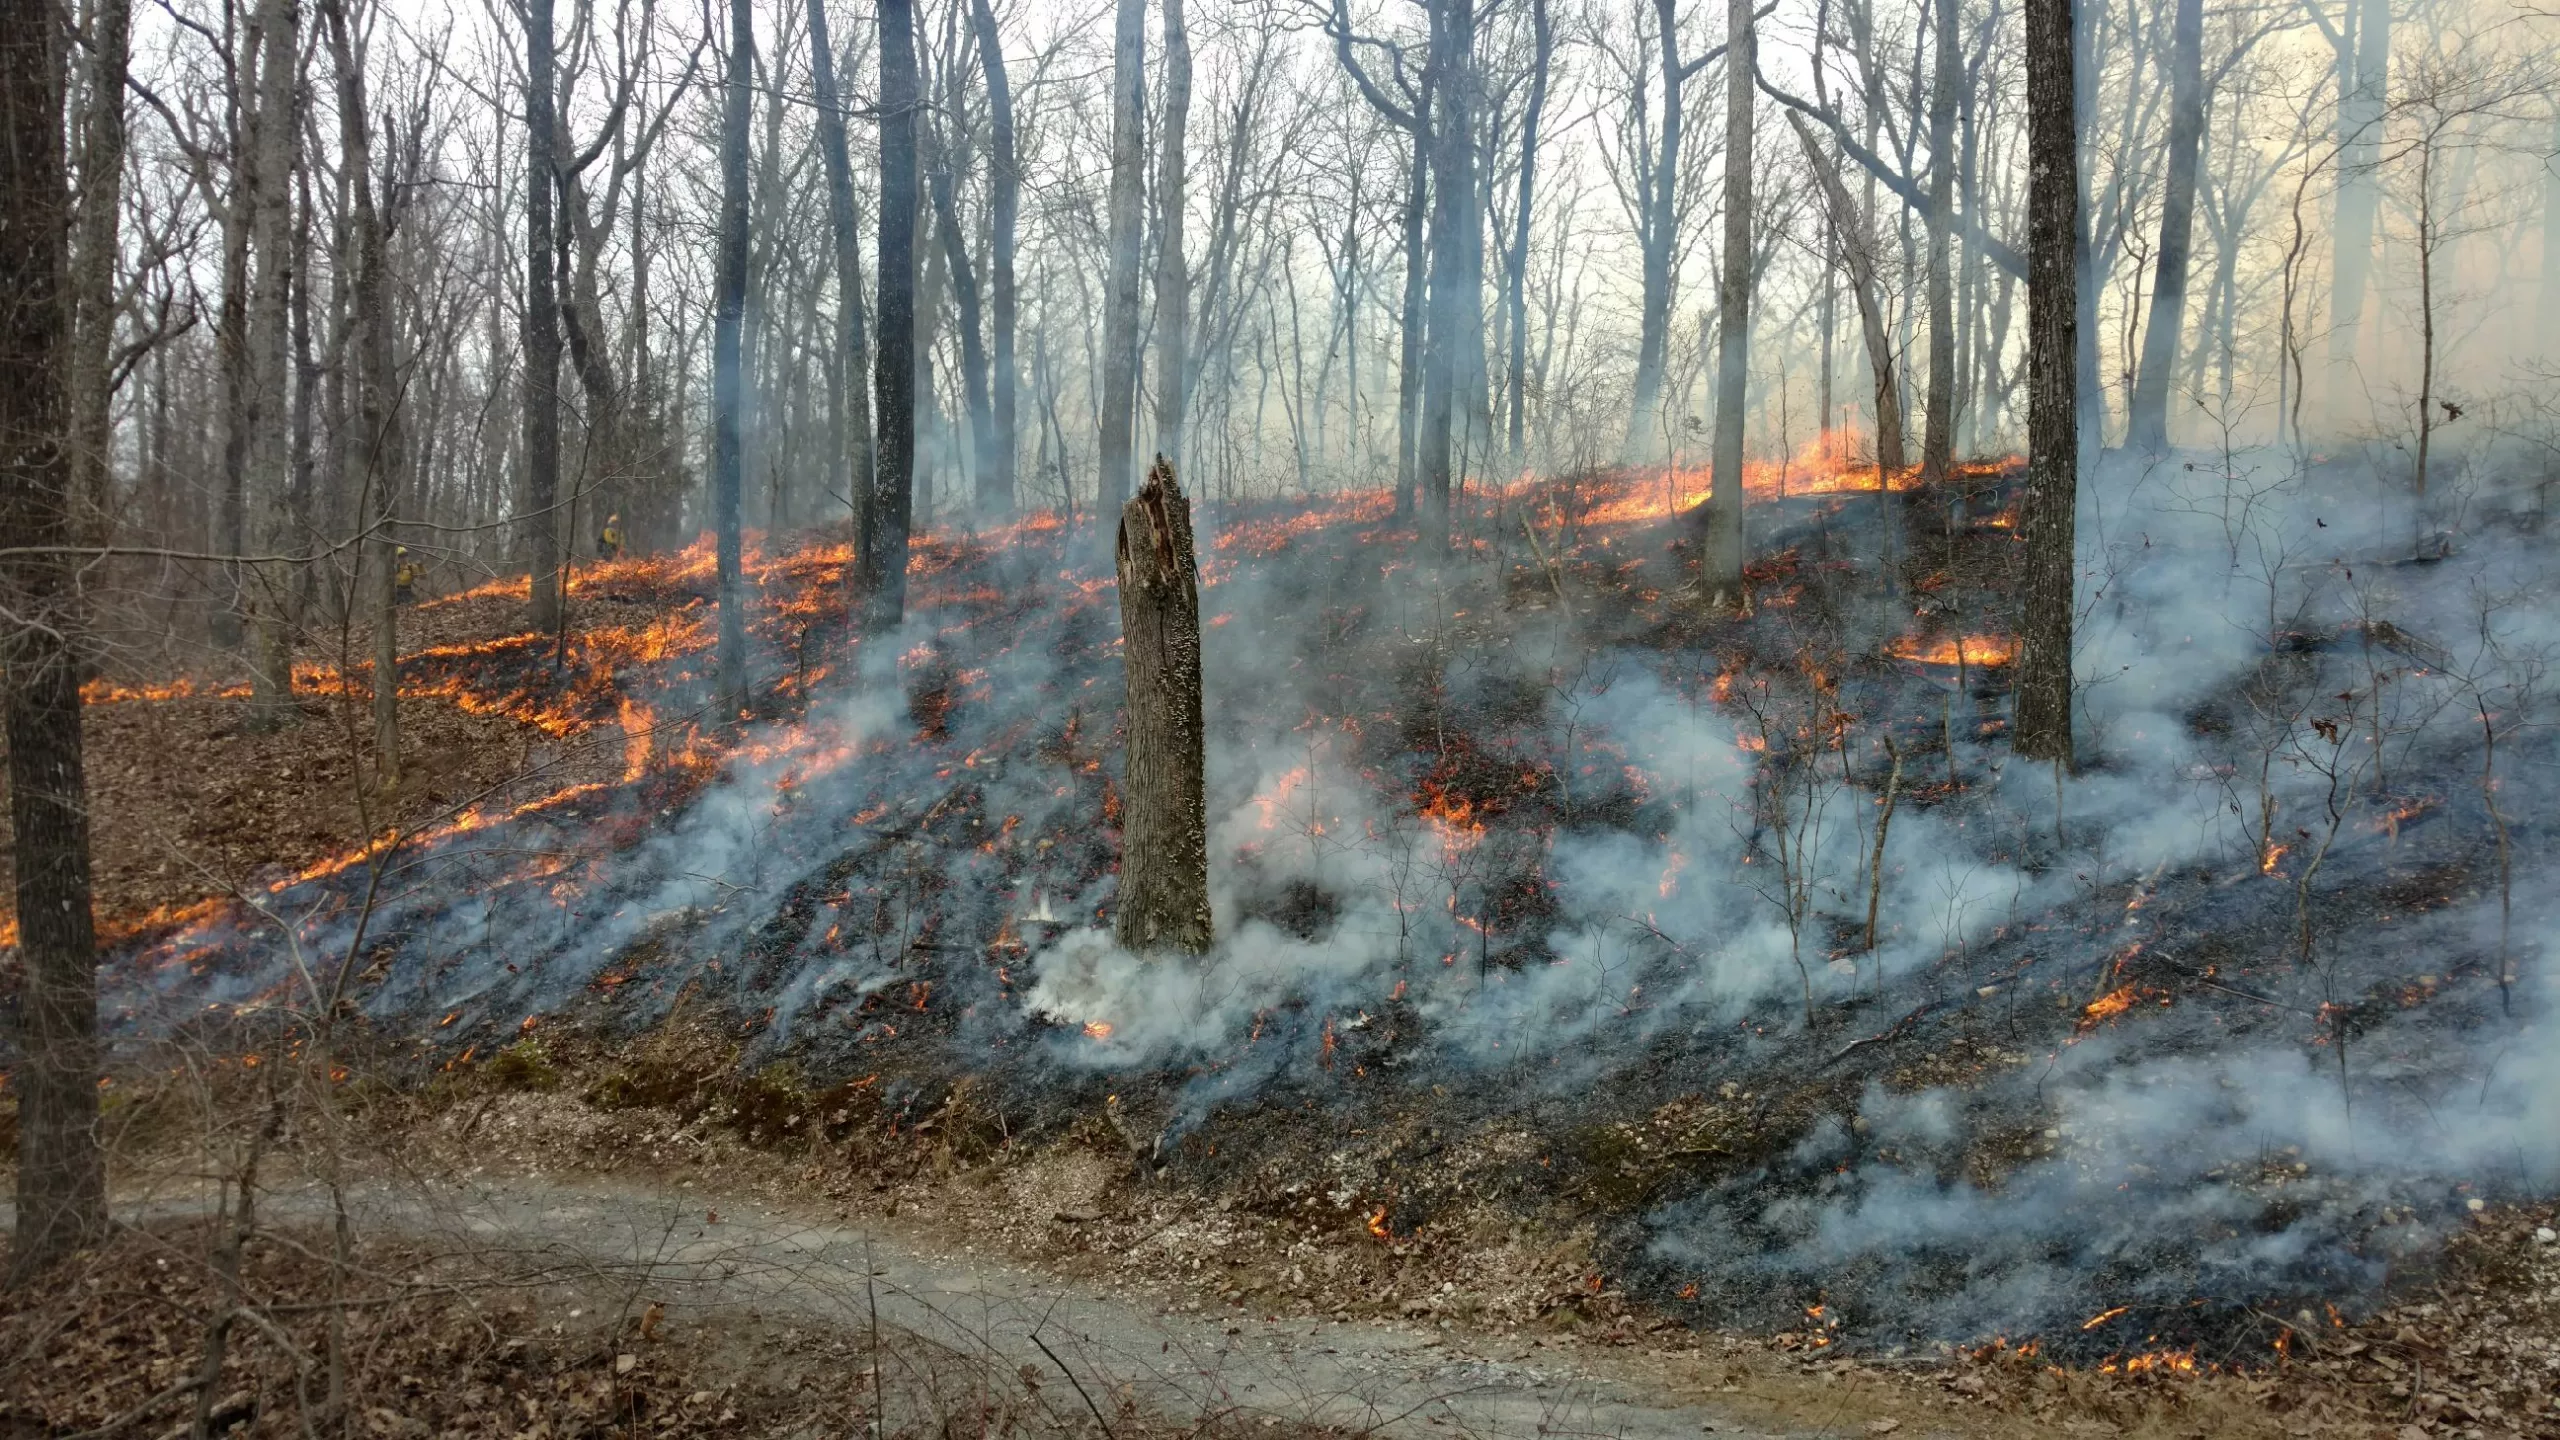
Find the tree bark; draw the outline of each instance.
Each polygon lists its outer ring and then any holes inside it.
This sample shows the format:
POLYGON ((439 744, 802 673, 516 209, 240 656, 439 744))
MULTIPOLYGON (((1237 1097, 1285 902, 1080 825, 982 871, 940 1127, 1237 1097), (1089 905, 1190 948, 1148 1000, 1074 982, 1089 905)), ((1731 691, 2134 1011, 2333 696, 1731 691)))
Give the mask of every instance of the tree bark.
MULTIPOLYGON (((249 314, 249 366, 253 378, 246 479, 256 550, 273 557, 292 544, 289 514, 292 460, 289 440, 291 352, 289 304, 293 281, 293 209, 290 192, 298 149, 299 15, 296 0, 262 0, 260 88, 254 243, 256 264, 249 314)), ((299 718, 291 690, 290 607, 296 578, 282 561, 270 559, 256 565, 251 583, 251 702, 248 723, 254 729, 279 729, 299 718)))
POLYGON ((2144 453, 2165 454, 2169 444, 2167 420, 2172 374, 2178 361, 2192 251, 2193 220, 2198 184, 2198 159, 2204 125, 2204 103, 2201 58, 2203 21, 2202 0, 2176 0, 2173 22, 2171 122, 2167 145, 2165 184, 2153 292, 2128 420, 2128 445, 2144 453))
POLYGON ((1920 477, 1925 484, 1944 480, 1951 468, 1954 445, 1956 358, 1951 239, 1956 168, 1955 135, 1959 80, 1958 0, 1933 0, 1935 60, 1929 111, 1931 206, 1927 219, 1928 382, 1924 397, 1924 430, 1920 477))
POLYGON ((522 325, 526 372, 522 384, 527 560, 530 568, 529 621, 536 631, 558 630, 563 612, 558 514, 560 332, 555 274, 556 73, 553 0, 527 0, 527 52, 526 286, 522 325))
POLYGON ((1506 279, 1509 319, 1508 442, 1513 469, 1524 469, 1526 462, 1527 318, 1525 276, 1530 243, 1539 130, 1546 99, 1554 38, 1547 0, 1532 0, 1533 54, 1529 93, 1523 114, 1514 234, 1506 279))
POLYGON ((1744 587, 1744 521, 1747 502, 1743 473, 1751 317, 1754 126, 1756 26, 1751 0, 1728 0, 1727 129, 1723 184, 1723 229, 1719 302, 1718 365, 1711 497, 1702 508, 1699 591, 1712 608, 1739 608, 1747 603, 1744 587))
MULTIPOLYGON (((254 18, 242 36, 228 94, 228 137, 232 155, 232 193, 222 209, 222 288, 214 339, 222 402, 222 482, 215 538, 217 551, 234 557, 248 552, 247 464, 255 396, 248 332, 249 244, 256 200, 256 67, 261 48, 254 18)), ((224 565, 228 594, 212 625, 217 643, 229 649, 243 644, 248 613, 249 575, 236 561, 224 565)))
POLYGON ((862 285, 855 200, 844 110, 837 83, 834 58, 824 0, 808 0, 817 135, 827 176, 830 226, 838 301, 834 334, 839 380, 831 397, 830 466, 845 479, 858 537, 871 529, 873 438, 866 377, 869 361, 862 307, 862 285))
POLYGON ((1437 555, 1449 542, 1454 472, 1454 413, 1464 332, 1480 307, 1468 303, 1477 278, 1470 265, 1467 233, 1475 189, 1473 119, 1474 8, 1471 0, 1434 0, 1431 9, 1437 81, 1432 197, 1428 325, 1425 334, 1417 471, 1421 491, 1422 541, 1427 553, 1437 555))
POLYGON ((386 224, 373 190, 369 98, 360 56, 353 49, 344 0, 320 0, 337 83, 342 164, 349 188, 354 259, 351 350, 356 396, 348 465, 366 531, 362 553, 372 631, 373 663, 371 705, 375 784, 386 792, 396 790, 401 773, 398 710, 397 544, 394 526, 401 497, 405 448, 395 395, 386 224))
POLYGON ((1190 507, 1170 464, 1159 455, 1140 491, 1122 509, 1116 550, 1127 688, 1127 743, 1123 803, 1123 841, 1116 930, 1119 943, 1133 953, 1206 952, 1214 938, 1208 893, 1200 620, 1190 507))
POLYGON ((722 188, 716 261, 713 378, 712 504, 715 532, 718 610, 717 686, 721 704, 732 717, 747 708, 747 691, 740 510, 743 485, 744 329, 749 243, 749 142, 752 93, 753 35, 748 0, 730 0, 730 35, 720 152, 722 188))
POLYGON ((1097 514, 1115 513, 1129 496, 1139 353, 1139 294, 1144 108, 1144 0, 1117 0, 1113 74, 1112 156, 1108 207, 1108 274, 1103 333, 1104 362, 1101 406, 1097 514))
POLYGON ((2024 552, 2015 682, 2014 748, 2020 755, 2068 767, 2073 757, 2072 678, 2078 438, 2077 170, 2072 0, 2026 0, 2029 175, 2028 467, 2019 523, 2024 552))
POLYGON ((1012 99, 999 29, 989 0, 972 0, 972 15, 989 105, 990 321, 993 452, 979 478, 979 509, 993 517, 1009 516, 1016 509, 1017 413, 1018 404, 1016 240, 1020 179, 1012 99))
POLYGON ((75 530, 103 544, 111 535, 113 508, 109 457, 113 436, 113 346, 117 316, 116 279, 126 141, 125 96, 130 44, 130 0, 100 0, 91 18, 90 55, 79 141, 79 189, 76 197, 69 295, 72 353, 69 371, 75 530))
POLYGON ((1190 102, 1192 60, 1182 0, 1163 0, 1164 98, 1158 156, 1156 306, 1154 319, 1157 355, 1158 451, 1181 464, 1188 375, 1189 280, 1184 251, 1184 209, 1186 201, 1187 125, 1190 102))
POLYGON ((1430 197, 1431 146, 1429 124, 1433 96, 1427 80, 1415 114, 1403 229, 1405 260, 1399 338, 1398 417, 1395 516, 1400 520, 1412 516, 1417 500, 1424 342, 1427 322, 1427 263, 1426 222, 1430 197))
POLYGON ((863 565, 870 602, 869 626, 877 631, 903 622, 908 541, 912 515, 915 442, 915 232, 918 204, 916 123, 919 89, 913 27, 913 0, 879 0, 880 100, 880 208, 877 243, 878 333, 874 386, 879 449, 872 511, 875 519, 863 565))
MULTIPOLYGON (((0 687, 4 687, 20 975, 17 1017, 19 1133, 10 1283, 19 1285, 107 1232, 104 1163, 98 1132, 95 946, 83 753, 81 606, 69 558, 37 552, 0 560, 0 599, 7 617, 0 635, 0 687)), ((63 80, 55 37, 60 13, 47 0, 0 0, 0 530, 24 547, 72 544, 72 465, 66 446, 64 257, 63 80)))
POLYGON ((1683 139, 1683 96, 1686 74, 1678 54, 1676 0, 1653 0, 1657 31, 1661 95, 1661 142, 1644 199, 1640 254, 1641 289, 1638 346, 1632 406, 1625 452, 1631 462, 1661 457, 1665 437, 1658 433, 1660 396, 1666 360, 1670 308, 1672 304, 1674 236, 1679 158, 1683 139))

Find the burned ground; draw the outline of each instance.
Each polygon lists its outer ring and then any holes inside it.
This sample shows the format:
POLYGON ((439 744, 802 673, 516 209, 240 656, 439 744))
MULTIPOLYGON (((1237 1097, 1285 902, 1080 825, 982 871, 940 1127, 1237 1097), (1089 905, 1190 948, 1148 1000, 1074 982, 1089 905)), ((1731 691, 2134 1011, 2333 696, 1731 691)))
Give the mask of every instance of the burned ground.
MULTIPOLYGON (((2458 707, 2531 715, 2510 671, 2448 652, 2512 529, 2484 528, 2471 572, 2354 557, 2292 568, 2268 626, 2096 678, 2112 731, 2069 784, 2010 765, 2001 743, 2010 534, 2005 476, 1983 471, 1954 492, 1824 490, 1763 504, 1750 618, 1698 616, 1649 475, 1501 494, 1473 549, 1426 579, 1377 496, 1217 515, 1204 572, 1224 952, 1198 975, 1124 965, 1088 938, 1111 907, 1118 667, 1107 584, 1075 561, 1085 537, 1035 525, 925 546, 906 630, 856 645, 829 620, 842 549, 819 542, 762 566, 761 718, 731 728, 701 714, 699 556, 605 568, 588 582, 654 618, 573 640, 558 671, 499 671, 498 690, 625 763, 606 776, 474 810, 267 896, 309 955, 353 957, 370 1025, 411 1077, 522 1061, 524 1036, 606 1054, 585 1076, 595 1104, 723 1115, 762 1144, 828 1143, 928 1128, 958 1150, 1094 1141, 1164 1183, 1412 1235, 1491 1204, 1587 1224, 1597 1267, 1663 1313, 1882 1354, 2006 1336, 2074 1360, 2266 1361, 2330 1303, 2350 1319, 2427 1278, 2471 1202, 2533 1194, 2548 1159, 2518 1136, 2546 1082, 2527 1027, 2545 1003, 2525 955, 2537 886, 2500 884, 2500 859, 2549 851, 2528 787, 2548 735, 2531 723, 2503 740, 2496 790, 2458 707), (630 1042, 674 1024, 722 1039, 679 1065, 630 1042), (2391 762, 2307 785, 2369 730, 2391 762), (2354 567, 2393 575, 2395 619, 2381 620, 2354 567), (1867 855, 1890 788, 1896 819, 1881 878, 1867 855)), ((117 963, 111 994, 129 1036, 295 999, 273 930, 236 915, 158 935, 117 963)))

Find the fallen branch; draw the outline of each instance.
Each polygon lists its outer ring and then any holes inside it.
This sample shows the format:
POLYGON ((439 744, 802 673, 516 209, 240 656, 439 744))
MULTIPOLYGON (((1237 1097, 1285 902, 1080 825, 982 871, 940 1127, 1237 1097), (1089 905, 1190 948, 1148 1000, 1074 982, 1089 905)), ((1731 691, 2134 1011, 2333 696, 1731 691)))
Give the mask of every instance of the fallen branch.
POLYGON ((1827 1058, 1817 1069, 1828 1068, 1860 1050, 1896 1039, 1907 1033, 1921 1018, 1941 1005, 1943 1001, 1933 1000, 1921 1005, 1879 1033, 1853 1041, 1827 1058))
POLYGON ((96 1427, 64 1436, 61 1440, 104 1440, 119 1433, 142 1419, 159 1406, 194 1391, 204 1383, 202 1376, 194 1376, 180 1381, 147 1398, 132 1408, 96 1427))

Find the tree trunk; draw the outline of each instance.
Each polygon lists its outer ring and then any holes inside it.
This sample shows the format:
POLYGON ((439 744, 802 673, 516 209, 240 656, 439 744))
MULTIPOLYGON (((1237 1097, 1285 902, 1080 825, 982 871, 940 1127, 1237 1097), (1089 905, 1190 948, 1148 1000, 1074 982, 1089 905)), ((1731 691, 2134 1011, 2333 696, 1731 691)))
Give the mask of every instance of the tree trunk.
POLYGON ((2364 392, 2354 375, 2381 196, 2379 179, 2391 29, 2391 0, 2348 0, 2354 9, 2349 44, 2339 47, 2339 155, 2328 351, 2327 404, 2332 425, 2348 423, 2348 406, 2364 392))
POLYGON ((1666 439, 1660 432, 1660 398, 1666 362, 1670 308, 1672 304, 1674 236, 1679 158, 1683 137, 1683 96, 1685 75, 1678 54, 1676 0, 1654 0, 1662 97, 1660 148, 1643 201, 1644 224, 1639 238, 1641 286, 1638 347, 1632 406, 1625 452, 1631 463, 1663 457, 1666 439))
POLYGON ((1744 588, 1744 427, 1747 402, 1751 301, 1756 25, 1751 0, 1728 0, 1727 133, 1723 183, 1723 249, 1719 290, 1718 366, 1711 497, 1702 510, 1699 592, 1712 608, 1739 608, 1748 603, 1744 588))
POLYGON ((117 312, 116 276, 126 142, 125 95, 130 43, 130 0, 99 0, 91 19, 90 58, 79 140, 79 178, 68 294, 72 349, 68 371, 75 531, 104 544, 111 534, 113 509, 109 460, 113 437, 112 353, 117 312))
POLYGON ((2560 113, 2554 114, 2549 150, 2543 162, 2541 273, 2539 333, 2544 356, 2560 353, 2560 113))
POLYGON ((1431 156, 1430 125, 1432 95, 1426 73, 1424 92, 1415 112, 1403 229, 1405 260, 1399 338, 1398 410, 1395 515, 1399 521, 1413 514, 1417 492, 1427 288, 1426 218, 1429 204, 1431 156))
POLYGON ((1017 410, 1018 405, 1016 239, 1020 180, 1012 100, 999 29, 989 0, 972 0, 972 16, 988 98, 990 127, 989 184, 990 229, 989 269, 991 315, 993 452, 979 478, 979 507, 992 517, 1010 516, 1016 508, 1017 410))
MULTIPOLYGON (((95 947, 83 750, 81 611, 71 560, 62 554, 23 553, 0 562, 0 596, 9 628, 0 631, 0 685, 4 685, 13 845, 12 860, 21 977, 17 1006, 19 1135, 10 1282, 14 1287, 107 1233, 104 1162, 98 1131, 95 947)), ((55 37, 61 15, 47 0, 0 0, 0 531, 28 547, 72 544, 72 465, 66 449, 64 258, 63 80, 55 37)))
POLYGON ((1139 348, 1139 276, 1143 221, 1141 207, 1145 89, 1143 69, 1145 0, 1117 0, 1113 73, 1112 153, 1108 211, 1108 278, 1103 334, 1104 359, 1097 514, 1115 513, 1129 497, 1139 348))
POLYGON ((1936 53, 1929 111, 1931 204, 1927 226, 1928 383, 1925 394, 1921 478, 1924 483, 1942 482, 1951 468, 1954 445, 1956 358, 1951 242, 1956 171, 1955 133, 1959 83, 1958 0, 1934 0, 1936 53))
POLYGON ((400 773, 395 522, 402 489, 404 450, 393 368, 386 224, 373 192, 369 101, 363 68, 353 48, 343 0, 322 0, 321 8, 337 80, 342 164, 349 188, 354 253, 352 354, 356 396, 351 441, 346 454, 366 533, 362 554, 373 633, 372 718, 375 784, 386 793, 397 789, 400 773))
POLYGON ((2128 421, 2128 445, 2147 454, 2165 454, 2169 444, 2167 423, 2171 374, 2177 363, 2185 308, 2204 113, 2201 56, 2203 21, 2202 0, 2177 0, 2173 20, 2171 125, 2167 145, 2167 165, 2153 293, 2128 421))
POLYGON ((855 200, 844 111, 837 85, 833 52, 824 0, 808 0, 816 128, 826 172, 838 302, 834 337, 839 378, 831 398, 830 467, 846 481, 857 537, 871 530, 872 428, 865 375, 869 367, 861 299, 862 288, 855 200))
POLYGON ((748 0, 730 0, 730 36, 720 154, 722 187, 716 263, 713 380, 712 506, 715 531, 718 611, 717 685, 720 702, 730 717, 741 713, 747 706, 746 649, 740 522, 743 481, 744 328, 749 242, 749 142, 752 93, 753 37, 748 0))
POLYGON ((968 251, 967 234, 958 217, 949 147, 937 139, 929 185, 953 295, 961 354, 964 401, 970 427, 973 459, 981 488, 991 464, 994 445, 988 393, 988 363, 985 349, 983 316, 975 270, 968 251))
POLYGON ((1449 539, 1454 468, 1453 425, 1460 356, 1472 310, 1464 293, 1475 281, 1467 265, 1466 227, 1472 215, 1474 141, 1472 134, 1474 9, 1470 0, 1435 0, 1432 10, 1433 41, 1438 58, 1438 110, 1432 130, 1436 154, 1432 190, 1429 320, 1425 336, 1424 373, 1417 468, 1421 491, 1423 546, 1436 556, 1449 539))
MULTIPOLYGON (((314 349, 311 322, 311 281, 316 271, 312 258, 316 208, 312 197, 310 156, 297 156, 288 323, 292 373, 292 406, 288 441, 287 532, 295 548, 301 548, 318 532, 325 507, 319 504, 315 481, 315 412, 324 386, 335 388, 336 375, 325 377, 314 349)), ((301 634, 313 625, 312 602, 318 566, 294 566, 286 609, 289 633, 301 634)), ((334 311, 344 282, 333 273, 331 284, 334 311)))
POLYGON ((2072 715, 2075 542, 2078 457, 2077 213, 2079 190, 2074 103, 2073 0, 2026 0, 2029 175, 2028 467, 2019 523, 2024 550, 2015 681, 2014 749, 2021 755, 2067 767, 2073 759, 2072 715))
POLYGON ((1788 115, 1825 197, 1861 323, 1864 344, 1873 374, 1877 425, 1876 454, 1879 471, 1892 472, 1906 464, 1906 445, 1896 368, 1879 295, 1872 232, 1821 146, 1799 115, 1788 115))
POLYGON ((879 330, 874 379, 879 452, 872 509, 874 524, 862 563, 871 607, 866 623, 877 631, 903 622, 908 538, 912 515, 915 447, 915 232, 918 203, 916 126, 919 91, 913 28, 913 0, 879 0, 880 98, 880 208, 877 245, 879 330))
POLYGON ((1189 280, 1184 253, 1184 207, 1186 199, 1187 125, 1191 86, 1191 54, 1182 0, 1163 0, 1164 104, 1158 159, 1157 212, 1158 236, 1155 280, 1158 416, 1158 451, 1177 465, 1181 463, 1188 369, 1189 280))
POLYGON ((526 287, 522 326, 526 370, 522 385, 527 560, 530 568, 530 623, 536 631, 551 632, 561 625, 560 529, 555 509, 558 497, 560 332, 554 270, 556 241, 554 223, 556 104, 556 78, 553 0, 529 0, 526 12, 528 51, 526 211, 527 215, 526 287))
MULTIPOLYGON (((256 267, 249 314, 249 356, 253 397, 246 481, 256 550, 271 557, 283 554, 293 543, 289 512, 292 460, 289 440, 291 353, 289 303, 293 280, 293 209, 290 192, 298 146, 299 45, 297 0, 262 0, 261 65, 255 220, 256 267)), ((278 729, 299 718, 291 690, 289 612, 296 578, 287 563, 270 557, 251 568, 251 728, 278 729)))
MULTIPOLYGON (((247 461, 255 395, 248 335, 249 243, 256 199, 256 68, 260 47, 254 20, 242 40, 230 93, 228 135, 233 154, 232 193, 222 212, 222 290, 214 339, 222 402, 222 481, 214 549, 230 557, 246 554, 248 543, 247 461)), ((242 645, 248 610, 248 573, 236 561, 225 564, 226 597, 212 624, 216 641, 226 649, 242 645)))
POLYGON ((1506 279, 1509 318, 1508 443, 1513 469, 1524 469, 1526 461, 1527 319, 1525 277, 1530 242, 1539 129, 1547 92, 1554 37, 1547 0, 1532 0, 1531 13, 1534 41, 1530 88, 1523 115, 1514 232, 1506 279))
POLYGON ((1116 929, 1119 944, 1138 955, 1171 951, 1204 954, 1214 938, 1208 893, 1200 620, 1190 506, 1168 461, 1158 456, 1142 489, 1122 508, 1116 552, 1127 686, 1127 743, 1123 803, 1123 840, 1116 929))
POLYGON ((1826 200, 1823 211, 1820 290, 1817 301, 1818 358, 1817 403, 1826 457, 1831 453, 1830 433, 1838 423, 1835 395, 1835 360, 1837 348, 1837 273, 1840 263, 1840 229, 1837 216, 1826 200))

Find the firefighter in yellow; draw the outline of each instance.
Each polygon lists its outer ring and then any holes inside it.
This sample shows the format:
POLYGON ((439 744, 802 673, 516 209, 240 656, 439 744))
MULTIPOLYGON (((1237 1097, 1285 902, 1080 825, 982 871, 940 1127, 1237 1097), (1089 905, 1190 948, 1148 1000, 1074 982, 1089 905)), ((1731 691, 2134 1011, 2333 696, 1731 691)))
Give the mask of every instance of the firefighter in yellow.
POLYGON ((622 523, 618 513, 609 514, 598 534, 597 545, 598 559, 609 561, 620 558, 624 548, 625 540, 622 523))
POLYGON ((403 545, 395 550, 394 601, 396 605, 407 605, 413 601, 419 573, 417 563, 403 545))

